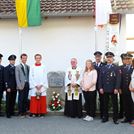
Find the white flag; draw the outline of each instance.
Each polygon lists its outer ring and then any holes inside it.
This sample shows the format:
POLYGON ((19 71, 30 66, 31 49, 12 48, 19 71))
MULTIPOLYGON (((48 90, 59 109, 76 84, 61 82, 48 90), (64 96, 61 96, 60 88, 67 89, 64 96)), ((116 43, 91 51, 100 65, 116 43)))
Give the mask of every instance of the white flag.
POLYGON ((109 14, 112 13, 111 0, 96 0, 96 10, 95 8, 96 14, 96 25, 103 25, 108 23, 109 18, 109 14))

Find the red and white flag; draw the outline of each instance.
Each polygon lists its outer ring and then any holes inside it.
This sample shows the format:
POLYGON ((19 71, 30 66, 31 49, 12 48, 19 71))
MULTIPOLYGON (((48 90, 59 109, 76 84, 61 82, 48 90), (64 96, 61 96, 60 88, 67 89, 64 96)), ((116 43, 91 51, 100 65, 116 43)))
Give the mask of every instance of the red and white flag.
POLYGON ((107 24, 109 19, 109 14, 112 13, 111 0, 96 0, 96 10, 95 8, 96 16, 96 26, 103 25, 107 24))

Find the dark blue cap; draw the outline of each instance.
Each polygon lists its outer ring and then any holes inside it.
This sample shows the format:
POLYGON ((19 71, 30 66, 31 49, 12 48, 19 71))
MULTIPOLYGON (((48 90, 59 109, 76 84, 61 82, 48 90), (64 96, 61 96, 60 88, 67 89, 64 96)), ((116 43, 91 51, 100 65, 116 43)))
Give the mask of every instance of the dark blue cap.
POLYGON ((16 60, 16 56, 14 55, 10 55, 8 58, 8 60, 16 60))
POLYGON ((96 51, 94 54, 96 57, 97 55, 100 56, 103 54, 99 51, 96 51))
POLYGON ((1 55, 0 53, 0 60, 3 56, 2 53, 1 55))
POLYGON ((128 53, 124 54, 123 57, 125 59, 129 59, 133 57, 134 56, 128 53))
POLYGON ((114 57, 115 56, 113 52, 106 52, 105 55, 107 57, 114 57))
POLYGON ((120 55, 121 59, 125 59, 124 58, 125 53, 123 53, 120 55))

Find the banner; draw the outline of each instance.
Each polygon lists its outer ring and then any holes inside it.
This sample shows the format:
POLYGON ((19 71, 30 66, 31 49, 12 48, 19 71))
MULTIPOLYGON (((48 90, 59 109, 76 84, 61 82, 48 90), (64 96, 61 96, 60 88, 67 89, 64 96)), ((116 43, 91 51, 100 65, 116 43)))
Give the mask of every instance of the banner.
POLYGON ((16 14, 18 19, 18 23, 19 27, 24 27, 33 26, 37 26, 41 25, 41 17, 40 4, 40 0, 16 0, 16 14))
POLYGON ((119 49, 119 43, 120 45, 119 41, 120 29, 120 20, 121 22, 120 17, 120 15, 118 14, 114 15, 116 14, 112 14, 109 16, 114 16, 112 20, 112 18, 110 18, 111 20, 107 26, 107 35, 106 39, 107 37, 106 42, 106 51, 110 51, 114 53, 115 55, 115 63, 118 63, 120 58, 119 49))

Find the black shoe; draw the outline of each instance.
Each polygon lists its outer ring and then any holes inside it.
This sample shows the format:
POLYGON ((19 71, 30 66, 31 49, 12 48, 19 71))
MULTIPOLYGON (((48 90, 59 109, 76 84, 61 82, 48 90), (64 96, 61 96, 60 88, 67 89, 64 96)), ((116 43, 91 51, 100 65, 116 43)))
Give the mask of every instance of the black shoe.
POLYGON ((123 115, 121 114, 119 114, 118 119, 123 119, 123 115))
POLYGON ((17 116, 21 116, 21 113, 19 112, 15 115, 17 116))
POLYGON ((82 116, 78 116, 79 119, 83 117, 82 116))
POLYGON ((112 121, 115 123, 113 124, 117 124, 116 125, 120 123, 116 120, 112 121))
POLYGON ((0 117, 3 117, 5 115, 2 113, 0 113, 0 117))
POLYGON ((76 118, 76 116, 71 116, 71 118, 76 118))
POLYGON ((108 119, 104 118, 102 120, 103 123, 108 122, 108 119))
POLYGON ((123 123, 128 123, 130 121, 128 120, 125 118, 125 119, 120 122, 123 123))
POLYGON ((120 122, 122 123, 126 123, 131 122, 129 120, 125 118, 125 119, 120 122))
POLYGON ((103 119, 103 115, 100 115, 100 119, 103 119))
POLYGON ((10 114, 13 116, 16 116, 14 112, 10 114))
POLYGON ((7 115, 7 118, 11 118, 11 116, 9 115, 7 115))
POLYGON ((133 120, 129 122, 130 124, 134 124, 134 120, 133 120))

